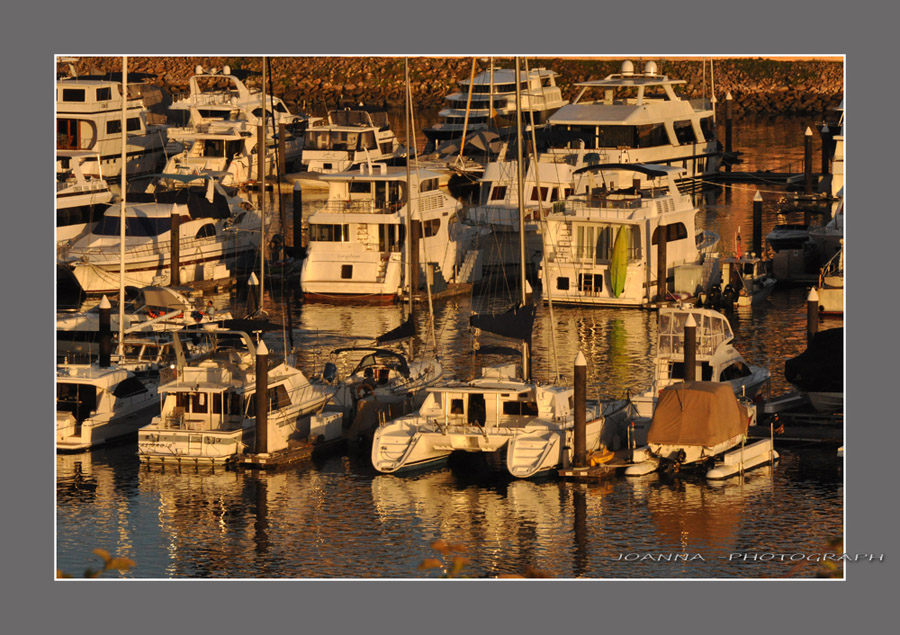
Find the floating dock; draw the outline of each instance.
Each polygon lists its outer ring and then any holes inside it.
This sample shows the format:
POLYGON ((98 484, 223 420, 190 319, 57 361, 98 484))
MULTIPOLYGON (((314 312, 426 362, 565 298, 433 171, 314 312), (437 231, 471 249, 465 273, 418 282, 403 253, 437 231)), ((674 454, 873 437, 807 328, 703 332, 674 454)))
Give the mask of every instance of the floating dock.
POLYGON ((254 453, 242 455, 235 461, 234 466, 239 469, 247 469, 268 470, 293 465, 311 460, 319 456, 325 456, 342 450, 346 443, 344 439, 340 438, 327 441, 291 441, 287 448, 269 453, 254 453))

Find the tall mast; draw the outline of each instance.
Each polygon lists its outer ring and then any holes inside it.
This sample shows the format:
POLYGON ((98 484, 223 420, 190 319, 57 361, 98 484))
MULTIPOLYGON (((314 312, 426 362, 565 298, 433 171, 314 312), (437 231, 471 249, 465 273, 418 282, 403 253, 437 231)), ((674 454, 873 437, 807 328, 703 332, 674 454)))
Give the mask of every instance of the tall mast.
MULTIPOLYGON (((412 251, 413 247, 412 240, 412 183, 410 171, 411 143, 411 103, 408 63, 408 58, 404 58, 405 80, 407 89, 406 94, 406 144, 407 148, 406 175, 406 229, 407 259, 406 257, 409 318, 413 316, 413 301, 414 290, 412 284, 413 277, 412 266, 412 251)), ((410 337, 410 358, 414 353, 414 337, 410 337)), ((418 243, 414 247, 418 249, 418 243)))
POLYGON ((259 163, 260 185, 259 194, 261 218, 260 255, 259 310, 261 314, 263 310, 265 277, 264 267, 265 259, 265 175, 266 153, 266 110, 265 106, 266 86, 266 59, 263 55, 262 62, 262 78, 261 97, 262 135, 258 137, 257 150, 257 159, 259 163))
POLYGON ((121 91, 122 95, 121 128, 122 141, 121 148, 121 175, 120 179, 121 187, 120 230, 120 259, 119 282, 119 315, 117 353, 121 363, 124 352, 124 336, 125 258, 126 223, 127 173, 126 167, 127 157, 127 99, 128 95, 127 88, 127 56, 123 56, 123 67, 121 91))
MULTIPOLYGON (((521 111, 520 59, 516 56, 515 61, 516 111, 517 151, 517 191, 519 219, 519 235, 521 282, 521 291, 520 298, 522 308, 526 303, 525 240, 524 208, 523 153, 522 149, 523 141, 521 111)), ((530 380, 528 347, 527 342, 523 341, 523 376, 526 381, 530 380)))

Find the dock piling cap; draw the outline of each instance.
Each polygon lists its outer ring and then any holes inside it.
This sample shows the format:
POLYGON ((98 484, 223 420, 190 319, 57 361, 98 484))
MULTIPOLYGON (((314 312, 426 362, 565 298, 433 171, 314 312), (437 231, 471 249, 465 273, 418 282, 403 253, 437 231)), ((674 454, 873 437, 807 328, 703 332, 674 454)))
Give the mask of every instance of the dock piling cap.
POLYGON ((755 202, 759 202, 763 200, 764 199, 758 189, 755 194, 753 200, 755 202))
POLYGON ((807 300, 809 302, 818 302, 819 298, 815 287, 812 287, 808 295, 807 300))
POLYGON ((805 132, 805 136, 812 136, 813 133, 812 132, 810 128, 811 127, 807 127, 805 132))
POLYGON ((111 304, 106 295, 103 295, 103 296, 100 303, 99 304, 99 308, 102 309, 109 309, 111 308, 111 304))
POLYGON ((574 364, 576 367, 581 366, 586 366, 586 361, 585 357, 581 351, 579 351, 576 356, 574 364))
POLYGON ((259 280, 255 274, 255 272, 251 272, 251 273, 248 279, 248 285, 252 285, 255 286, 259 284, 259 280))
POLYGON ((728 92, 727 93, 725 99, 729 101, 733 100, 733 97, 730 91, 728 92))
POLYGON ((696 328, 697 325, 692 313, 689 313, 685 321, 685 322, 684 326, 688 328, 696 328))
POLYGON ((264 341, 261 340, 257 348, 257 354, 258 356, 263 355, 268 355, 269 352, 266 346, 264 341))

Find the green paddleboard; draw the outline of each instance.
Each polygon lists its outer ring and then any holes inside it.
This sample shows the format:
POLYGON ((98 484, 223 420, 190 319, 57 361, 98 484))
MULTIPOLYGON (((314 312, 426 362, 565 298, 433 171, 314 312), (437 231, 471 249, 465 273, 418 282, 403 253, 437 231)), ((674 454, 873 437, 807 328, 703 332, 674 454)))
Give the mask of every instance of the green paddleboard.
POLYGON ((624 292, 627 269, 628 247, 630 230, 628 226, 622 226, 618 231, 614 244, 612 257, 610 267, 610 278, 611 292, 617 299, 624 292))

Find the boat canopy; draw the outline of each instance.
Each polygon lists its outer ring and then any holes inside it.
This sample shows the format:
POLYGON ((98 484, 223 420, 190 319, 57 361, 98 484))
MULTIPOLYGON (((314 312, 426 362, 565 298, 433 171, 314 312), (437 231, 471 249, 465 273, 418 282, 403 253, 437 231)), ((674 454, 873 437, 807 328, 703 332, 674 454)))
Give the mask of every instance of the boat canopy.
POLYGON ((370 366, 374 366, 379 359, 393 361, 395 369, 404 377, 409 377, 410 371, 408 364, 405 358, 402 354, 387 349, 373 348, 350 347, 335 349, 331 354, 335 356, 342 353, 357 352, 366 353, 352 373, 354 374, 370 366))
POLYGON ((673 174, 677 175, 683 168, 659 165, 652 165, 636 163, 598 163, 585 166, 574 171, 573 175, 591 172, 614 171, 628 171, 637 172, 653 178, 661 178, 673 174))
POLYGON ((712 446, 746 432, 749 423, 739 404, 730 384, 722 382, 695 382, 678 383, 664 389, 659 397, 647 436, 647 444, 712 446))
POLYGON ((785 361, 785 379, 800 390, 808 392, 844 392, 843 374, 844 344, 843 327, 816 332, 804 353, 785 361))

